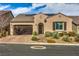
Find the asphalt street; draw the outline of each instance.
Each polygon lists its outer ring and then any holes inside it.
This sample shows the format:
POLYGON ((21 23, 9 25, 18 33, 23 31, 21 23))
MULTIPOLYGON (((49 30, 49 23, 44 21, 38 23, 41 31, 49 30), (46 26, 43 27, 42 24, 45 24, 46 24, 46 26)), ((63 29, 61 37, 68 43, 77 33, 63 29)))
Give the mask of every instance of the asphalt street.
POLYGON ((79 46, 74 46, 60 45, 48 45, 50 46, 44 45, 46 48, 47 49, 33 49, 29 48, 33 45, 18 44, 0 44, 0 56, 79 56, 79 46))

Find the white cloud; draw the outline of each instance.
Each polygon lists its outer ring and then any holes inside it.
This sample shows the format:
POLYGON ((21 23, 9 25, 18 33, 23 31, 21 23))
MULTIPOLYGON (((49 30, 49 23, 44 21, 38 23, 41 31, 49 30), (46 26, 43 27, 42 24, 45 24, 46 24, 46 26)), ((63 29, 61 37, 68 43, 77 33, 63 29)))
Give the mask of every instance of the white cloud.
POLYGON ((59 3, 46 3, 48 4, 45 3, 43 4, 34 4, 32 5, 36 6, 40 7, 38 6, 42 5, 40 6, 45 5, 47 6, 41 10, 40 8, 40 10, 41 12, 46 13, 56 13, 60 12, 65 14, 68 15, 79 15, 79 4, 71 4, 59 3))
MULTIPOLYGON (((41 10, 40 8, 40 13, 41 12, 46 13, 53 13, 54 9, 55 9, 56 12, 56 9, 59 9, 55 7, 58 6, 64 5, 64 3, 60 4, 56 3, 38 3, 40 4, 36 3, 33 3, 32 5, 32 9, 33 8, 45 5, 47 6, 41 10)), ((39 11, 35 12, 38 13, 39 11)))
POLYGON ((45 3, 41 4, 42 3, 33 3, 32 6, 32 8, 34 8, 45 5, 45 3))
POLYGON ((14 16, 18 15, 19 14, 26 13, 32 9, 25 7, 19 7, 15 9, 12 9, 12 12, 14 16))
POLYGON ((10 7, 10 5, 3 5, 5 6, 1 5, 0 6, 0 10, 3 10, 10 7))
POLYGON ((47 3, 49 4, 45 4, 47 5, 42 12, 45 13, 56 13, 60 12, 65 8, 65 4, 63 3, 51 3, 53 4, 47 3))
MULTIPOLYGON (((29 7, 19 7, 15 9, 12 9, 13 15, 15 16, 22 13, 37 13, 41 12, 46 13, 56 13, 61 12, 67 15, 79 15, 79 4, 71 4, 57 3, 34 3, 33 2, 32 7, 28 8, 29 7), (35 9, 37 7, 44 6, 45 5, 47 6, 41 9, 39 10, 41 11, 33 11, 33 9, 35 9)), ((11 6, 5 6, 7 7, 3 8, 4 9, 9 7, 11 6)))
POLYGON ((32 4, 32 7, 29 8, 25 7, 19 7, 15 9, 11 9, 14 16, 17 16, 19 14, 31 12, 34 8, 45 5, 46 4, 32 4))

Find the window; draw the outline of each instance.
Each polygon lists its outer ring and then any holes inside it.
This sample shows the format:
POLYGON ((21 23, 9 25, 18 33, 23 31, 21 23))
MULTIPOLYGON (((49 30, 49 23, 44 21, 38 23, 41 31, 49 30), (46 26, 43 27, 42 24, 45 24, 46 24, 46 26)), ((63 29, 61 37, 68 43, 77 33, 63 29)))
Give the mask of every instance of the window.
POLYGON ((53 29, 56 30, 65 30, 66 28, 66 22, 53 22, 53 29))

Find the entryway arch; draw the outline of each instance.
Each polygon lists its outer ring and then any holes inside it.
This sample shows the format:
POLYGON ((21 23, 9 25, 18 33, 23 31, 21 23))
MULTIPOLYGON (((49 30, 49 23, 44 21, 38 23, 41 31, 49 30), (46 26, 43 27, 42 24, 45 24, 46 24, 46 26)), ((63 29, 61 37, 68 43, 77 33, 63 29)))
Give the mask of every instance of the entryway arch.
POLYGON ((43 23, 39 23, 38 26, 38 32, 39 34, 43 34, 44 32, 44 24, 43 23))

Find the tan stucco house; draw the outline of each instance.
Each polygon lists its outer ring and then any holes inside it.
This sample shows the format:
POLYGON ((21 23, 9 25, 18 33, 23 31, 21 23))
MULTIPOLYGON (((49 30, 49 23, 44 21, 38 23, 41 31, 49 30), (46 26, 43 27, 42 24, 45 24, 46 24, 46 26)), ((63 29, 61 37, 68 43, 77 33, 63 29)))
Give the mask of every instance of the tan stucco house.
POLYGON ((39 34, 43 34, 48 31, 51 32, 57 31, 60 32, 64 31, 67 32, 72 32, 73 31, 79 33, 79 17, 77 16, 67 16, 61 13, 53 14, 46 14, 40 13, 38 14, 27 15, 25 14, 21 14, 17 16, 12 20, 11 19, 10 26, 10 34, 13 35, 29 34, 32 34, 33 31, 34 33, 34 31, 38 33, 39 34))

